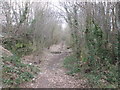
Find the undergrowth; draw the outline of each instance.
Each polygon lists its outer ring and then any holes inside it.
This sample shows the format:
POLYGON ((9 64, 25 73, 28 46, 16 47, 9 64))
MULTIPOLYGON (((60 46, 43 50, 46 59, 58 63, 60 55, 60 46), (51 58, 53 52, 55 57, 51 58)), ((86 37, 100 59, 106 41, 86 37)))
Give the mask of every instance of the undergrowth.
POLYGON ((80 63, 78 59, 75 57, 73 56, 75 55, 71 55, 71 56, 66 57, 63 63, 63 64, 66 69, 68 69, 67 75, 68 74, 73 75, 75 73, 80 72, 80 67, 79 63, 80 63))
POLYGON ((118 76, 119 78, 118 73, 118 67, 113 65, 107 64, 106 66, 94 69, 94 70, 90 68, 91 67, 87 65, 83 62, 78 59, 77 59, 75 55, 71 55, 69 56, 64 59, 64 64, 63 62, 64 67, 69 71, 65 73, 68 73, 66 74, 73 75, 77 73, 80 73, 81 77, 85 78, 84 77, 88 80, 90 86, 94 88, 117 88, 118 86, 118 76))
POLYGON ((2 40, 3 47, 4 47, 8 50, 9 50, 14 54, 20 57, 24 56, 29 54, 33 51, 31 47, 32 46, 32 42, 29 40, 28 40, 21 38, 17 39, 13 38, 7 38, 2 40))
POLYGON ((17 87, 22 83, 27 82, 33 79, 35 75, 35 73, 36 75, 38 71, 39 73, 39 68, 35 66, 27 64, 24 64, 19 57, 18 57, 14 55, 12 56, 7 57, 3 56, 2 59, 3 59, 2 70, 2 77, 3 87, 8 87, 6 88, 11 87, 9 88, 13 87, 17 87))

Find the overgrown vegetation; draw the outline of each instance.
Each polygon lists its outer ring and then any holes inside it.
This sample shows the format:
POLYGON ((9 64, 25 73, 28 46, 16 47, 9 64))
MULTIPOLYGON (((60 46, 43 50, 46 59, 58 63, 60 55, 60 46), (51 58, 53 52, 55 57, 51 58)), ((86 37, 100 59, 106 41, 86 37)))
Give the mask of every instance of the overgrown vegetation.
POLYGON ((24 64, 20 58, 14 55, 13 56, 5 57, 6 56, 2 57, 3 61, 2 68, 2 77, 3 87, 8 87, 6 88, 11 87, 9 88, 13 87, 17 87, 22 83, 24 83, 32 80, 39 71, 40 71, 38 67, 33 65, 25 64, 24 64))
POLYGON ((119 70, 118 68, 120 53, 119 46, 120 48, 120 2, 82 2, 78 2, 77 0, 70 2, 64 1, 66 2, 60 2, 60 7, 53 5, 49 2, 45 3, 41 2, 36 3, 28 2, 21 3, 15 2, 10 1, 6 3, 7 0, 0 3, 2 8, 2 13, 5 18, 2 23, 2 31, 4 36, 2 40, 2 46, 11 51, 15 55, 10 57, 3 57, 3 83, 11 87, 18 85, 23 82, 31 80, 34 76, 33 75, 37 69, 34 70, 34 66, 22 63, 20 59, 22 57, 33 52, 38 52, 38 53, 42 52, 45 47, 49 49, 51 45, 56 44, 62 41, 66 41, 66 45, 70 46, 67 48, 72 48, 73 54, 67 57, 64 61, 64 67, 69 70, 68 74, 80 73, 87 78, 91 86, 92 87, 107 88, 105 87, 112 88, 117 88, 120 78, 118 74, 119 70), (66 27, 61 27, 64 26, 66 27))
POLYGON ((74 75, 72 74, 80 72, 80 60, 78 59, 73 55, 66 57, 63 63, 63 66, 68 69, 68 70, 67 74, 74 75))
MULTIPOLYGON (((116 43, 114 43, 114 49, 115 51, 114 56, 113 58, 113 53, 112 48, 105 47, 106 42, 107 42, 104 37, 105 37, 105 35, 102 31, 100 27, 98 25, 94 24, 94 21, 93 21, 88 25, 90 25, 87 32, 86 33, 86 38, 88 53, 87 59, 86 63, 87 61, 87 67, 88 65, 89 72, 87 72, 85 76, 89 79, 90 82, 95 85, 99 87, 109 87, 113 88, 118 87, 118 77, 119 79, 118 72, 118 60, 117 62, 118 54, 118 47, 117 42, 118 44, 117 37, 113 40, 117 39, 116 40, 116 43), (105 83, 103 84, 104 81, 105 82, 107 83, 105 83), (102 81, 100 80, 103 80, 103 82, 102 81)), ((109 43, 107 44, 112 44, 110 43, 109 43)), ((84 57, 83 58, 84 60, 84 57)))
MULTIPOLYGON (((86 47, 87 53, 85 55, 86 51, 82 50, 81 59, 77 58, 76 55, 72 55, 68 57, 64 60, 64 66, 69 70, 68 74, 70 74, 79 73, 83 75, 83 77, 86 77, 91 85, 91 87, 108 88, 117 88, 118 86, 119 73, 118 64, 118 47, 116 42, 114 48, 116 49, 115 54, 115 58, 117 59, 113 59, 113 54, 111 48, 108 48, 104 47, 104 46, 106 42, 104 38, 104 34, 100 28, 96 25, 92 24, 88 30, 90 31, 86 32, 86 43, 87 43, 85 47, 86 47)), ((117 37, 116 38, 117 40, 117 37)))
POLYGON ((118 72, 119 72, 118 67, 119 60, 118 57, 119 50, 118 47, 119 41, 118 37, 118 33, 119 31, 117 26, 116 23, 120 23, 117 20, 118 15, 116 14, 115 13, 114 9, 118 10, 118 7, 114 5, 120 5, 117 3, 112 3, 112 4, 108 2, 105 4, 101 2, 99 3, 80 3, 76 1, 77 2, 72 3, 64 2, 62 5, 66 11, 67 16, 68 15, 65 19, 69 26, 71 31, 71 35, 73 44, 72 46, 73 52, 75 55, 74 56, 72 55, 64 60, 64 66, 67 68, 69 68, 70 72, 75 73, 77 69, 78 70, 77 73, 83 74, 83 77, 86 77, 88 80, 91 86, 91 87, 108 88, 118 88, 119 78, 120 78, 118 72), (78 66, 74 68, 74 64, 75 62, 78 66), (110 11, 109 7, 111 7, 112 5, 111 12, 110 11), (82 9, 82 12, 80 13, 79 9, 82 9), (84 16, 81 15, 86 15, 84 16), (81 19, 80 16, 82 17, 81 19), (104 22, 101 21, 103 20, 104 22), (82 23, 80 22, 83 21, 82 23), (71 62, 72 60, 72 64, 71 62))
POLYGON ((9 50, 14 54, 20 57, 25 56, 23 55, 27 55, 31 53, 32 53, 33 49, 32 48, 32 42, 30 41, 24 41, 28 39, 17 39, 11 38, 7 38, 3 40, 3 43, 2 43, 5 48, 9 50))
POLYGON ((7 57, 3 57, 3 74, 2 79, 3 77, 3 83, 5 87, 14 87, 19 86, 19 84, 32 80, 35 76, 34 74, 36 74, 39 72, 38 67, 34 66, 35 65, 24 64, 25 61, 24 61, 20 59, 26 55, 29 55, 33 53, 37 54, 42 52, 44 48, 48 48, 48 50, 50 46, 57 43, 61 41, 61 36, 58 34, 61 32, 59 24, 58 17, 56 19, 56 16, 50 5, 51 4, 45 3, 43 4, 42 2, 38 3, 24 2, 17 2, 6 0, 2 2, 0 2, 2 14, 5 18, 1 24, 2 28, 2 32, 3 36, 2 41, 2 47, 3 47, 7 50, 9 50, 13 55, 14 56, 7 57))
POLYGON ((2 6, 3 16, 5 16, 5 22, 2 23, 2 32, 4 35, 4 37, 2 41, 3 42, 2 44, 5 48, 9 50, 13 53, 20 57, 26 55, 26 54, 30 54, 32 52, 43 52, 41 51, 45 48, 49 48, 52 45, 57 43, 61 40, 61 36, 58 34, 61 33, 60 26, 59 27, 58 16, 56 19, 56 15, 50 13, 54 13, 51 8, 48 4, 49 3, 45 3, 43 4, 42 2, 38 3, 34 3, 26 2, 22 3, 22 2, 19 3, 10 1, 10 2, 5 1, 1 3, 2 6))
POLYGON ((73 55, 66 57, 63 64, 64 66, 68 71, 66 73, 73 76, 75 75, 73 74, 80 73, 81 76, 80 77, 82 76, 84 78, 85 76, 88 80, 90 86, 94 88, 117 88, 118 86, 118 80, 119 76, 118 71, 118 67, 110 64, 109 63, 106 65, 99 67, 101 66, 94 66, 94 68, 91 67, 84 62, 82 60, 82 63, 79 59, 78 60, 76 56, 73 55))

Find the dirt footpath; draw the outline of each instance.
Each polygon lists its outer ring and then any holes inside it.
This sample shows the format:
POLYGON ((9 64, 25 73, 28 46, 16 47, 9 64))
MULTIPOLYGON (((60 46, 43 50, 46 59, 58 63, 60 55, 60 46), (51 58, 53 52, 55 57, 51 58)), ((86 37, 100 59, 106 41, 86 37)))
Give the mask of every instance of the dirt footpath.
POLYGON ((63 61, 66 56, 70 54, 71 50, 67 49, 66 50, 66 46, 62 44, 58 44, 60 45, 53 45, 49 50, 45 50, 43 55, 41 65, 40 63, 41 71, 35 79, 31 82, 29 82, 25 84, 20 86, 20 87, 29 88, 82 88, 86 87, 86 80, 82 79, 77 79, 74 77, 66 74, 66 71, 63 66, 63 61))

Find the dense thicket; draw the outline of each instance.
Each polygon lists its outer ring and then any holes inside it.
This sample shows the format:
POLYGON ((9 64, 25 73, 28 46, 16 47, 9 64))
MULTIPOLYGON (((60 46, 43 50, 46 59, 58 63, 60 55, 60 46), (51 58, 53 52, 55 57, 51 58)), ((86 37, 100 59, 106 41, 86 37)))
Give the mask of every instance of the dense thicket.
MULTIPOLYGON (((72 47, 76 57, 80 60, 81 65, 80 72, 82 71, 84 72, 86 77, 90 80, 89 81, 100 87, 106 87, 104 86, 111 87, 117 87, 118 85, 118 77, 119 79, 118 70, 118 66, 119 60, 118 56, 119 50, 118 51, 119 39, 119 2, 98 2, 100 3, 92 2, 79 2, 76 1, 72 2, 67 2, 61 3, 66 13, 64 14, 65 16, 64 18, 68 24, 69 28, 70 26, 71 35, 73 40, 72 47), (103 84, 103 82, 108 82, 106 83, 107 85, 103 84), (109 86, 108 84, 107 83, 109 83, 109 86)), ((92 86, 95 87, 97 86, 92 86)))

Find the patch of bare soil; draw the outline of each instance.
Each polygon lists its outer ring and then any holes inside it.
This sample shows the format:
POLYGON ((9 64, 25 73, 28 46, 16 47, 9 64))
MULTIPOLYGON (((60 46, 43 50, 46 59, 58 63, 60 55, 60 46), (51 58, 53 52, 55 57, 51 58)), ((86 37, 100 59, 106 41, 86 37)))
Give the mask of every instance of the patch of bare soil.
POLYGON ((20 87, 25 88, 83 88, 87 87, 86 80, 84 79, 77 79, 74 77, 66 74, 66 70, 63 67, 63 61, 66 56, 70 54, 71 50, 70 49, 66 49, 66 46, 62 44, 58 44, 60 45, 54 45, 49 49, 51 50, 45 50, 43 55, 42 57, 42 61, 41 63, 39 62, 40 58, 39 56, 33 58, 33 57, 34 56, 29 56, 29 61, 31 58, 32 57, 32 61, 37 62, 38 66, 39 64, 41 68, 41 73, 40 71, 37 77, 33 79, 34 80, 23 85, 20 85, 20 87))

